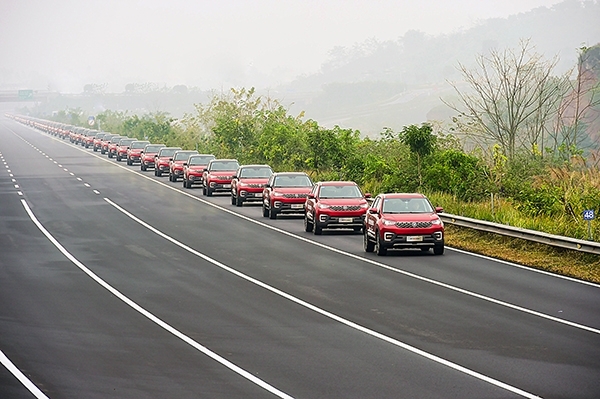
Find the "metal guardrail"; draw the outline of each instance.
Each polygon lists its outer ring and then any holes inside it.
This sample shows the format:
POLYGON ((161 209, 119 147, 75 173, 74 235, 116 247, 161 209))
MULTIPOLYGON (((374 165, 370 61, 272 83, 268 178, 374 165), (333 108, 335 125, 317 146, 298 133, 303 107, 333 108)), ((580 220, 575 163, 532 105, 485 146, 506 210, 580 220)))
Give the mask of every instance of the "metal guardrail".
POLYGON ((482 231, 526 240, 538 243, 589 253, 600 255, 600 242, 582 240, 535 231, 496 223, 474 219, 466 217, 443 213, 438 214, 443 222, 462 227, 470 228, 482 231))

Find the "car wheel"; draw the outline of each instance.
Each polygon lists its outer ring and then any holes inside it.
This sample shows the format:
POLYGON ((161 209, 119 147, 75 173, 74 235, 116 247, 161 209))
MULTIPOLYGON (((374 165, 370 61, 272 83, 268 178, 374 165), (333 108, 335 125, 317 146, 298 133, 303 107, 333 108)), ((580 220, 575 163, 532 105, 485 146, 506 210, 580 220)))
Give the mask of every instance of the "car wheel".
POLYGON ((376 240, 374 249, 378 256, 385 256, 387 253, 387 249, 381 245, 380 239, 380 235, 378 231, 376 231, 376 240))
POLYGON ((131 166, 132 164, 133 166, 133 162, 129 159, 127 159, 127 165, 131 166))
POLYGON ((269 215, 269 209, 267 208, 266 207, 264 203, 262 205, 262 209, 263 217, 268 217, 269 215))
POLYGON ((209 187, 207 187, 206 190, 206 194, 208 197, 212 197, 213 195, 213 189, 212 189, 209 187))
POLYGON ((240 196, 236 196, 235 201, 235 205, 239 207, 241 207, 243 204, 243 198, 240 196))
POLYGON ((113 156, 111 152, 108 153, 108 158, 113 158, 113 156))
POLYGON ((96 152, 98 151, 96 147, 93 147, 93 151, 96 152))
POLYGON ((186 184, 186 188, 190 189, 192 188, 192 184, 191 180, 187 179, 184 180, 184 181, 186 184))
POLYGON ((140 165, 140 170, 142 171, 146 171, 147 169, 147 167, 143 164, 140 165))
POLYGON ((313 229, 313 224, 312 222, 308 220, 308 216, 305 213, 304 222, 304 227, 306 232, 311 232, 313 229))
POLYGON ((366 229, 364 229, 363 234, 363 243, 364 251, 367 252, 373 252, 375 246, 373 242, 369 240, 366 229))
POLYGON ((277 215, 278 213, 276 209, 272 207, 269 210, 269 218, 272 219, 277 219, 277 215))
POLYGON ((231 205, 236 205, 236 197, 235 197, 233 192, 231 192, 230 195, 230 199, 231 205))
POLYGON ((156 176, 160 177, 162 176, 162 172, 159 168, 158 170, 155 170, 156 174, 156 176))
POLYGON ((322 233, 322 227, 318 225, 317 220, 316 222, 316 217, 313 213, 313 231, 314 235, 321 235, 322 233))
POLYGON ((442 255, 444 254, 444 250, 445 248, 443 244, 439 245, 435 245, 433 249, 434 254, 437 255, 442 255))
POLYGON ((203 186, 202 189, 202 194, 206 196, 207 195, 207 191, 205 186, 203 186))

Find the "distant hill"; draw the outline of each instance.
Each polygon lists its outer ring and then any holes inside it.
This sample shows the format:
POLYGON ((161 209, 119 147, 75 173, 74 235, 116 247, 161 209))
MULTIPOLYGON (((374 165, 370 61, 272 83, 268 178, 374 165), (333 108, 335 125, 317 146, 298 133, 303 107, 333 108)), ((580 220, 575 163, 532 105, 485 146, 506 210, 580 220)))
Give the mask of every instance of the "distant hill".
POLYGON ((386 126, 398 131, 405 125, 424 122, 429 119, 447 118, 452 114, 443 105, 439 98, 453 95, 453 91, 447 81, 458 81, 461 77, 456 68, 459 63, 472 66, 477 56, 491 49, 516 48, 522 39, 529 39, 537 51, 549 58, 559 56, 556 73, 561 75, 577 65, 578 48, 584 45, 591 46, 600 42, 600 1, 588 1, 566 0, 549 8, 541 7, 506 18, 489 19, 470 29, 446 35, 431 36, 418 31, 409 31, 394 41, 379 41, 371 39, 350 48, 338 47, 331 50, 330 57, 322 66, 320 73, 299 78, 290 84, 268 92, 271 96, 281 99, 289 105, 292 113, 305 111, 307 116, 326 126, 339 125, 343 127, 357 129, 368 135, 375 135, 386 126))

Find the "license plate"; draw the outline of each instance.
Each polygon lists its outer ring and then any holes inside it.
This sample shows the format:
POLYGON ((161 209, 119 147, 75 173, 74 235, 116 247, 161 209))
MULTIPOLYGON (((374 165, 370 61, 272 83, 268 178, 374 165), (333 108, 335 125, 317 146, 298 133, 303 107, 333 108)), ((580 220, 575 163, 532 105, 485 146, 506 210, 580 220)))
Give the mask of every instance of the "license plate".
POLYGON ((407 236, 406 241, 409 242, 419 242, 423 241, 423 236, 407 236))
POLYGON ((304 204, 291 204, 291 209, 302 209, 304 206, 304 204))
POLYGON ((255 197, 262 197, 262 193, 255 193, 255 197))
POLYGON ((223 188, 231 188, 231 184, 223 184, 223 188))
POLYGON ((339 222, 342 223, 351 223, 353 222, 353 218, 339 218, 339 222))

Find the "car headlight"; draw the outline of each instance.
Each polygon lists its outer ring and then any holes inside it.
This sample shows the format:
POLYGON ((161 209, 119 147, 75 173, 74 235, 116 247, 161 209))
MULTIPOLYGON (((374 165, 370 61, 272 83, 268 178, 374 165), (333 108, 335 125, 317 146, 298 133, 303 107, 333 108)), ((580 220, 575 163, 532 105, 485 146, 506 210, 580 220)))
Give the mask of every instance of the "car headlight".
POLYGON ((366 209, 370 206, 369 205, 368 203, 363 203, 365 204, 361 204, 360 207, 364 209, 366 209))
POLYGON ((273 191, 271 195, 274 197, 282 197, 284 194, 280 192, 276 191, 273 191))
POLYGON ((390 226, 395 225, 396 222, 395 221, 383 219, 383 224, 386 226, 390 226))
POLYGON ((330 205, 322 204, 323 203, 318 203, 317 206, 321 209, 326 209, 330 208, 330 205))
POLYGON ((431 221, 432 225, 439 225, 443 226, 443 222, 439 218, 431 221))

